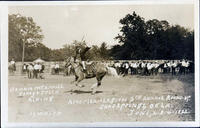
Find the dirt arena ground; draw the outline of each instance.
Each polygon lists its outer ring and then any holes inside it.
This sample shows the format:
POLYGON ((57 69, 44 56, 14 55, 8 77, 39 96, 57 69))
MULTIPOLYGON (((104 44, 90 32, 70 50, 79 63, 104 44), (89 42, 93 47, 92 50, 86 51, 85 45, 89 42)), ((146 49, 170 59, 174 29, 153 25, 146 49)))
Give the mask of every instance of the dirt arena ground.
POLYGON ((97 81, 95 78, 82 81, 85 87, 79 88, 70 83, 74 78, 73 76, 51 75, 44 75, 46 79, 29 79, 25 76, 9 76, 8 81, 8 101, 8 112, 9 122, 123 122, 146 121, 190 121, 194 120, 194 74, 190 74, 172 77, 171 75, 145 76, 127 76, 118 78, 110 76, 105 76, 102 81, 102 86, 99 87, 97 94, 91 96, 90 86, 97 81), (127 103, 134 105, 132 106, 126 106, 127 103), (170 96, 175 98, 167 100, 170 96), (34 97, 30 97, 34 92, 34 97), (72 88, 75 91, 71 91, 72 88), (187 101, 187 97, 189 97, 187 101), (46 88, 51 87, 53 88, 46 88), (45 91, 47 92, 40 92, 45 91))

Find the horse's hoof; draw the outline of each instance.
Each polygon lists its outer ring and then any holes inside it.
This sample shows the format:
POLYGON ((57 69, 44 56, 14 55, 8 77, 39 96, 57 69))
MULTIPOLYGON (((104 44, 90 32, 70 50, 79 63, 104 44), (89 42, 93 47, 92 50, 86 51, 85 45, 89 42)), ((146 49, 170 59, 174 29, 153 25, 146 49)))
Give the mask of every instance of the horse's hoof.
POLYGON ((69 93, 72 94, 73 94, 73 90, 70 90, 69 93))
POLYGON ((85 86, 83 85, 77 85, 81 88, 85 86))
POLYGON ((91 94, 94 95, 95 95, 96 91, 93 90, 91 94))

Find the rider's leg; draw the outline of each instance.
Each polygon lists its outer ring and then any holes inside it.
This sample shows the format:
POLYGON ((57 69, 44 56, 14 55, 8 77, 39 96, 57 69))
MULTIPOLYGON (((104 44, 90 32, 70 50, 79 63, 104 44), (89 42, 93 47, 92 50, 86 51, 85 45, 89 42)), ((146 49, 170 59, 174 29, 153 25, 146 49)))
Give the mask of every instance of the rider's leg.
POLYGON ((82 61, 82 65, 84 70, 86 70, 85 63, 85 61, 82 61))

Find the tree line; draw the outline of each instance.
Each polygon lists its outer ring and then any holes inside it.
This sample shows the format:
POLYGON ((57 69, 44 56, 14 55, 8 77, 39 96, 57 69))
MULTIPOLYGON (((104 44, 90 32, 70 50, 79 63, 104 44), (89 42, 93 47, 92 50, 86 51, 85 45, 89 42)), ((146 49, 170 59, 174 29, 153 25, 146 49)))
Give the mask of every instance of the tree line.
POLYGON ((120 34, 114 38, 119 41, 119 45, 115 45, 111 50, 111 55, 116 59, 129 59, 127 60, 136 59, 189 59, 194 60, 194 31, 190 31, 190 30, 180 26, 181 25, 170 25, 167 21, 163 20, 160 21, 156 19, 154 19, 146 21, 140 16, 134 12, 131 14, 127 15, 119 21, 121 25, 121 27, 120 34))
MULTIPOLYGON (((133 12, 132 14, 128 14, 123 18, 119 21, 121 25, 119 34, 115 38, 120 43, 109 48, 106 42, 102 42, 100 46, 92 45, 90 50, 85 54, 89 60, 121 60, 144 59, 187 59, 194 60, 194 32, 187 29, 178 25, 171 25, 166 21, 160 21, 156 19, 145 21, 145 19, 133 12)), ((67 43, 62 48, 58 49, 51 49, 47 47, 42 43, 44 36, 42 33, 42 29, 35 23, 32 17, 26 17, 19 14, 13 14, 9 16, 9 61, 13 58, 17 61, 22 61, 22 56, 23 44, 25 44, 25 61, 33 61, 39 57, 47 61, 62 61, 70 56, 74 56, 75 50, 75 45, 83 45, 88 43, 84 40, 80 41, 74 40, 73 42, 67 43)))

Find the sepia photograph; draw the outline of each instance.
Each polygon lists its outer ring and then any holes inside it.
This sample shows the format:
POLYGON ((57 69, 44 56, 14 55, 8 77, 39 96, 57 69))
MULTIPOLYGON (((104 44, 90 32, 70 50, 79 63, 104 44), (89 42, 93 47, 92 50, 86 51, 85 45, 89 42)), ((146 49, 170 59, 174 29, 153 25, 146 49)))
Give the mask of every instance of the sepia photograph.
POLYGON ((195 28, 196 21, 195 8, 195 1, 184 3, 158 3, 154 2, 146 4, 145 2, 124 2, 111 3, 105 2, 79 2, 60 4, 45 4, 41 5, 37 4, 20 4, 8 6, 7 23, 7 47, 1 47, 7 49, 7 64, 5 68, 2 72, 7 70, 4 81, 8 81, 6 87, 7 101, 7 122, 10 123, 74 123, 101 123, 152 122, 195 122, 199 120, 197 114, 198 114, 195 102, 199 97, 197 96, 199 83, 197 81, 199 67, 196 52, 197 43, 195 37, 200 28, 195 28))

